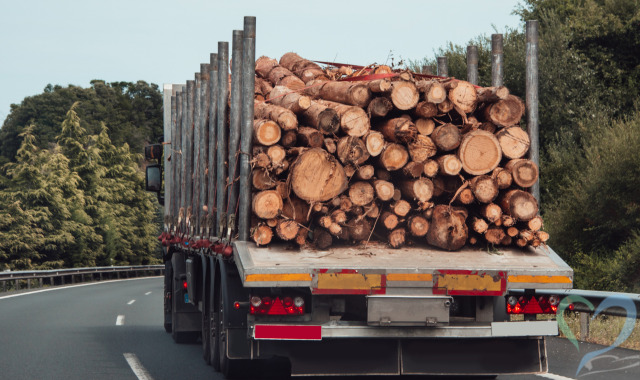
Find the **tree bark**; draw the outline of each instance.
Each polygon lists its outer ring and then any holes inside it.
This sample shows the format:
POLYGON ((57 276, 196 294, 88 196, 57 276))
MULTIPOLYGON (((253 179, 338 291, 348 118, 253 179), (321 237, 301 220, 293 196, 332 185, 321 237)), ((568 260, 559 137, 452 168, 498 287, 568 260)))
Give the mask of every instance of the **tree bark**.
POLYGON ((316 228, 313 232, 314 237, 313 244, 316 248, 320 250, 324 250, 330 247, 333 243, 333 239, 331 234, 327 231, 321 228, 316 228))
POLYGON ((305 127, 300 127, 298 130, 297 142, 298 140, 299 145, 314 148, 319 148, 323 146, 324 142, 324 137, 322 133, 315 128, 305 127))
POLYGON ((381 79, 377 80, 374 80, 367 83, 369 90, 374 93, 386 93, 390 91, 391 91, 392 87, 391 83, 389 80, 385 79, 381 79))
POLYGON ((419 178, 422 176, 423 172, 423 163, 421 162, 412 161, 408 163, 402 168, 402 172, 405 177, 410 178, 419 178))
POLYGON ((309 208, 309 204, 306 202, 296 197, 293 196, 288 198, 283 198, 283 206, 282 215, 288 218, 293 220, 298 223, 303 225, 308 222, 309 208))
POLYGON ((367 111, 370 117, 376 117, 381 118, 386 117, 389 112, 393 109, 393 103, 388 98, 384 97, 376 97, 372 99, 367 108, 367 111))
POLYGON ((538 205, 536 200, 531 194, 521 190, 513 189, 508 191, 501 197, 500 204, 502 211, 517 220, 524 221, 529 221, 537 215, 538 211, 538 205))
POLYGON ((298 121, 296 115, 291 111, 282 107, 262 102, 254 102, 254 118, 259 119, 268 119, 277 123, 283 131, 297 130, 298 126, 298 121))
POLYGON ((417 135, 417 129, 411 120, 407 120, 406 118, 400 117, 386 120, 376 128, 381 132, 388 141, 395 142, 405 142, 405 143, 413 141, 417 135))
POLYGON ((334 109, 326 107, 315 101, 311 101, 311 106, 301 114, 305 123, 317 129, 325 135, 334 134, 338 131, 340 124, 340 119, 337 113, 334 109))
POLYGON ((403 228, 397 228, 390 233, 388 238, 390 246, 393 248, 399 248, 404 245, 404 244, 406 240, 406 230, 403 228))
POLYGON ((252 174, 252 183, 254 188, 258 190, 266 190, 274 188, 276 185, 276 181, 272 178, 267 170, 263 168, 255 168, 252 174))
POLYGON ((256 60, 255 67, 255 71, 262 79, 267 79, 270 71, 275 67, 279 65, 277 60, 265 56, 261 56, 256 60))
POLYGON ((497 101, 506 99, 510 93, 508 89, 504 86, 500 86, 498 87, 486 87, 477 89, 478 99, 478 103, 492 103, 497 101))
POLYGON ((534 185, 537 181, 539 176, 538 169, 537 165, 532 161, 525 159, 515 159, 510 161, 505 165, 505 169, 509 171, 513 177, 513 181, 519 186, 524 188, 528 188, 534 185))
POLYGON ((298 115, 300 115, 311 106, 311 99, 307 96, 302 95, 296 92, 292 92, 289 88, 282 86, 275 86, 269 96, 269 102, 275 105, 288 109, 298 115))
POLYGON ((279 64, 289 70, 306 83, 319 77, 325 76, 325 74, 321 67, 317 64, 301 57, 298 54, 291 52, 284 54, 281 58, 279 64))
POLYGON ((464 213, 451 207, 444 205, 437 205, 433 210, 431 224, 427 234, 427 242, 432 245, 449 251, 461 249, 466 242, 468 235, 468 229, 465 221, 465 217, 464 213))
POLYGON ((340 119, 340 127, 345 134, 356 137, 362 137, 370 130, 371 126, 368 115, 362 108, 338 103, 332 101, 320 100, 315 100, 319 103, 324 106, 334 109, 337 113, 340 119))
POLYGON ((329 81, 321 85, 317 90, 320 98, 327 100, 359 107, 366 108, 371 100, 372 96, 371 92, 366 84, 359 82, 337 81, 329 81))
POLYGON ((432 157, 436 155, 437 151, 437 147, 433 141, 429 136, 417 135, 413 141, 407 144, 410 157, 414 161, 423 162, 432 157))

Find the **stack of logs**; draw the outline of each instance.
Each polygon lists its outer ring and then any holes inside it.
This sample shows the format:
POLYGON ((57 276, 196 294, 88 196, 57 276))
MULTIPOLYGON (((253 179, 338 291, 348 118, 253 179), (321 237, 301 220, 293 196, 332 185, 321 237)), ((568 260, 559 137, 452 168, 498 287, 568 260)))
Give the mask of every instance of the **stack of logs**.
POLYGON ((386 66, 370 67, 356 71, 349 67, 324 68, 293 53, 287 53, 279 60, 263 57, 256 60, 254 142, 252 157, 253 211, 252 238, 259 245, 269 244, 275 236, 282 240, 324 249, 337 242, 383 241, 394 247, 422 242, 448 250, 457 250, 467 244, 538 246, 550 237, 543 230, 536 199, 527 191, 538 179, 538 167, 525 157, 530 145, 528 135, 519 125, 525 105, 505 87, 477 87, 465 81, 421 76, 408 71, 395 72, 386 66))

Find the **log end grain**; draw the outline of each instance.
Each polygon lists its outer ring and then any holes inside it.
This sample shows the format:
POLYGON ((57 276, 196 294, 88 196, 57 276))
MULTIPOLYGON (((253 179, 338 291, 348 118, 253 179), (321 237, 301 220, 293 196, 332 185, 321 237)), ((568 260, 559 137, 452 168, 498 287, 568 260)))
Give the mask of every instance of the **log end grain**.
POLYGON ((317 148, 315 149, 309 149, 299 156, 290 169, 289 181, 292 189, 298 197, 309 202, 323 202, 334 198, 346 190, 348 185, 346 175, 343 168, 334 157, 322 149, 317 148))
POLYGON ((502 158, 502 151, 497 138, 492 134, 482 130, 477 130, 467 133, 462 140, 458 154, 460 160, 463 168, 468 174, 475 175, 480 175, 488 173, 496 168, 499 164, 502 158))

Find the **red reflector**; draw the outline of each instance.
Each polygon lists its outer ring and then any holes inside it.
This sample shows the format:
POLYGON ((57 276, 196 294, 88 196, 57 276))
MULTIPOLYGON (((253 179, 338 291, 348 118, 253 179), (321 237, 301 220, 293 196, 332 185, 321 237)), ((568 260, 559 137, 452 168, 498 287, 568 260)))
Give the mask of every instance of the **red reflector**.
POLYGON ((188 286, 187 281, 183 281, 183 289, 186 290, 187 290, 188 286))
POLYGON ((322 340, 322 330, 321 326, 288 325, 255 325, 254 330, 254 339, 275 340, 322 340))
POLYGON ((233 305, 236 310, 239 309, 240 309, 240 303, 237 301, 233 303, 235 304, 233 305))
POLYGON ((532 297, 529 301, 525 306, 524 309, 524 313, 527 314, 538 314, 543 313, 543 311, 535 297, 532 297))

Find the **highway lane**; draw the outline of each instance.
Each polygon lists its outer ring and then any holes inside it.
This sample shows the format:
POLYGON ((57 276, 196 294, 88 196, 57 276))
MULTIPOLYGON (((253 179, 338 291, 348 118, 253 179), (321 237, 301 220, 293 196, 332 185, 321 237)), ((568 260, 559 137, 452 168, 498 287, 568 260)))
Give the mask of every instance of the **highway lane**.
MULTIPOLYGON (((162 279, 157 277, 67 287, 44 292, 34 292, 10 298, 0 297, 0 379, 137 379, 146 376, 150 379, 222 379, 201 358, 200 344, 176 345, 162 327, 162 279), (137 377, 132 367, 138 369, 137 377)), ((498 379, 539 380, 546 378, 563 380, 573 378, 583 355, 604 347, 580 342, 580 352, 566 339, 550 339, 548 345, 550 374, 545 377, 532 375, 512 376, 499 376, 498 379)), ((630 350, 616 349, 593 361, 592 366, 581 371, 580 378, 593 379, 640 379, 640 352, 630 350)), ((344 377, 350 380, 364 380, 364 377, 344 377)), ((270 367, 263 367, 263 371, 270 372, 270 367)))

